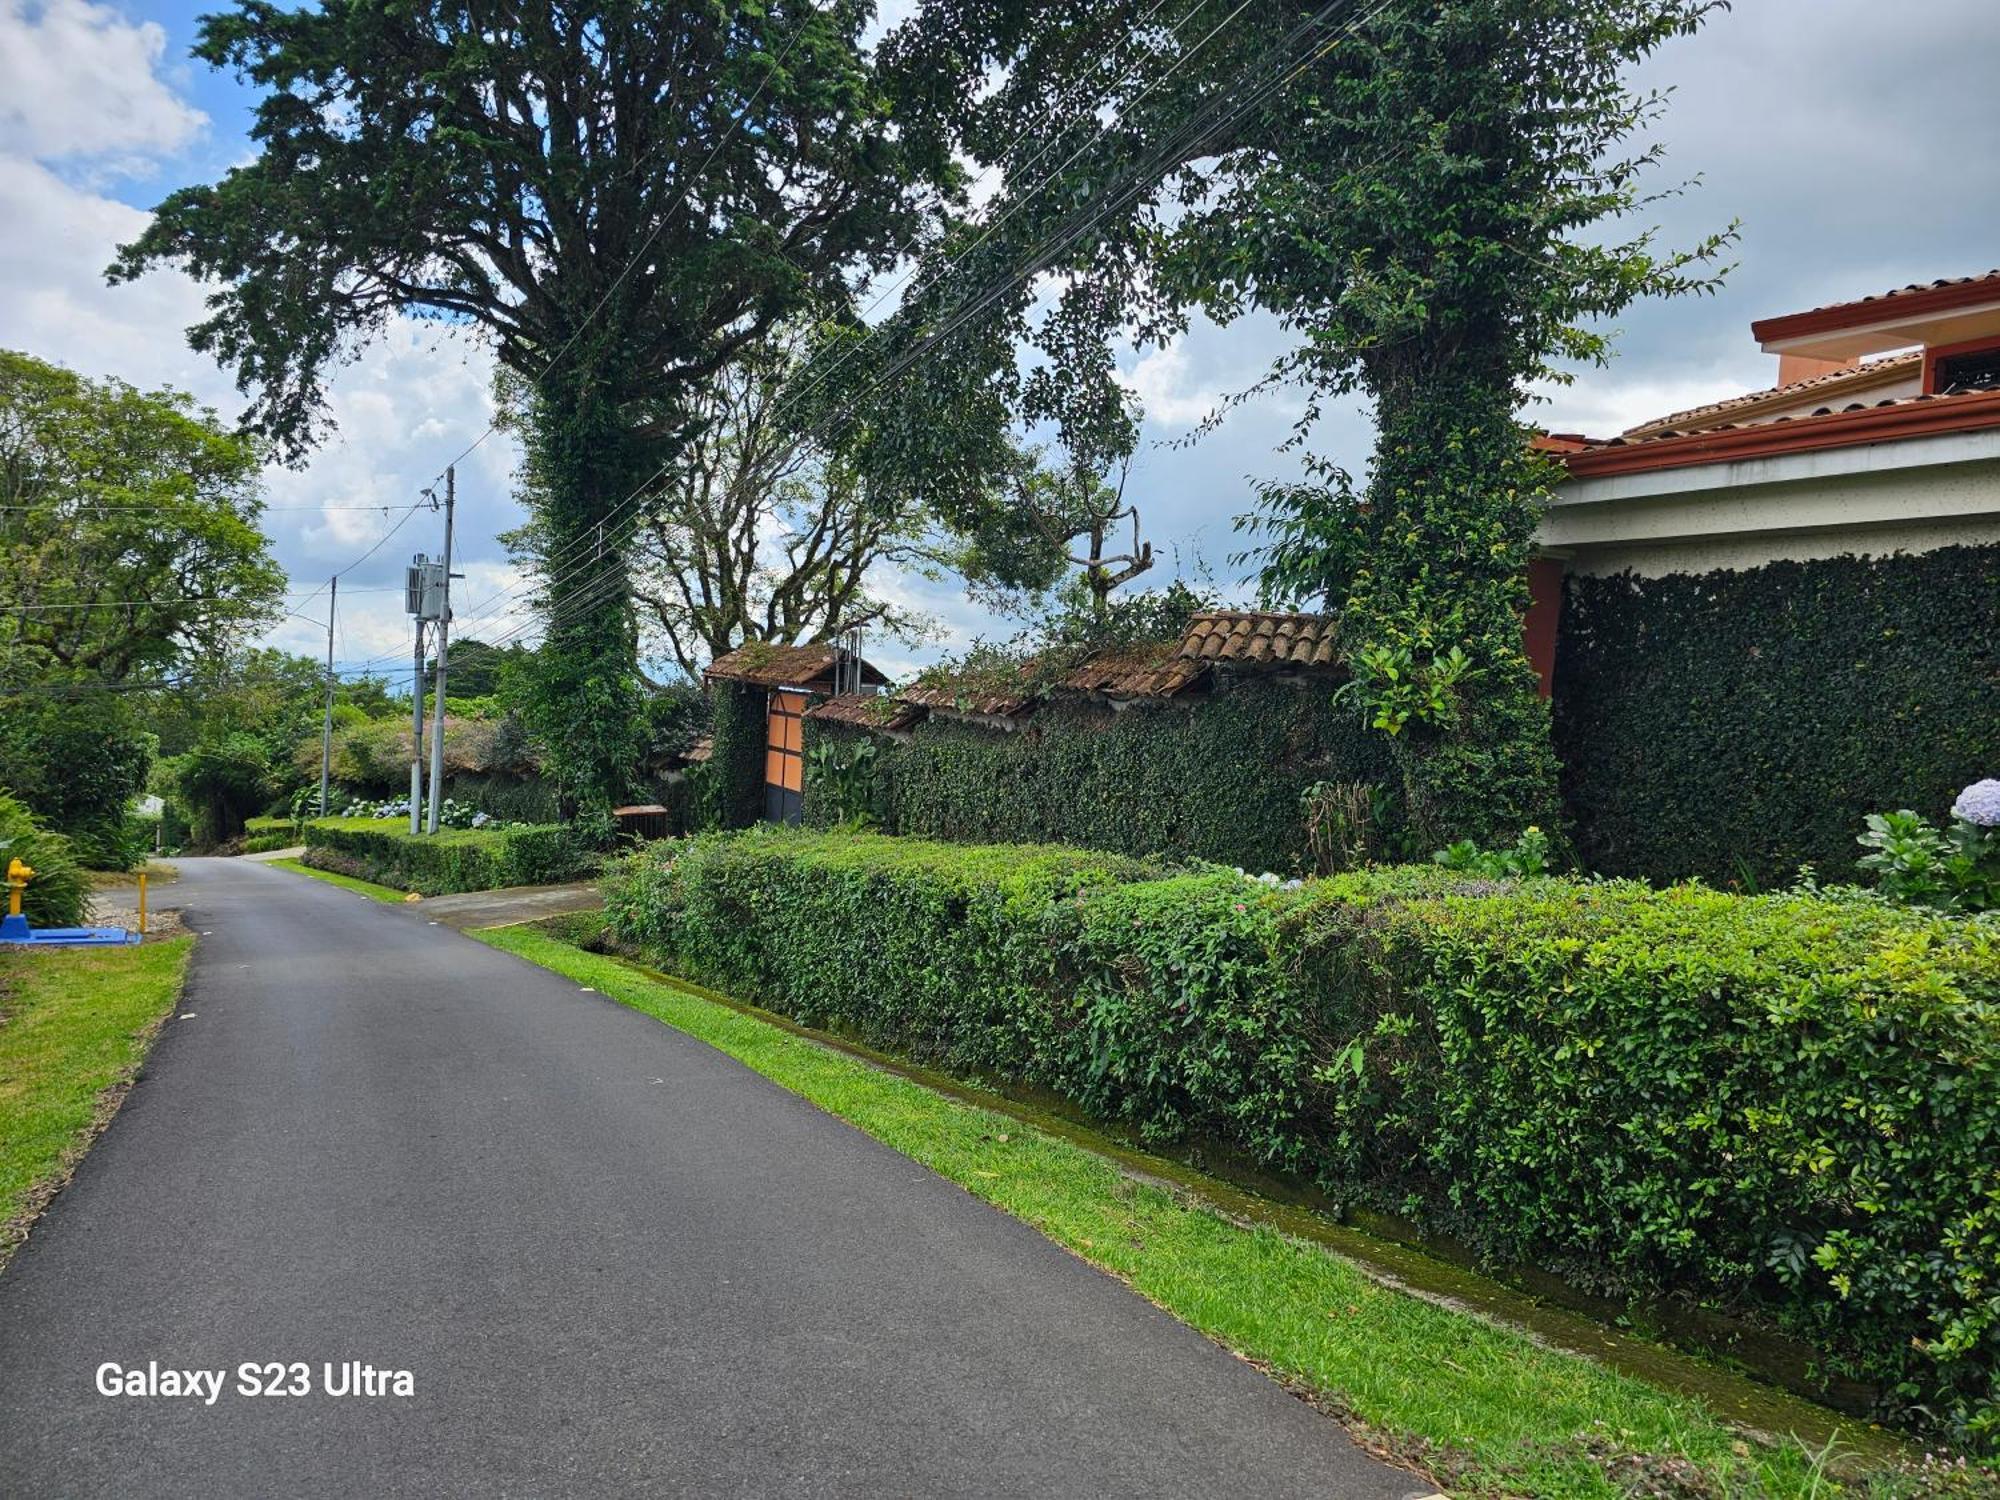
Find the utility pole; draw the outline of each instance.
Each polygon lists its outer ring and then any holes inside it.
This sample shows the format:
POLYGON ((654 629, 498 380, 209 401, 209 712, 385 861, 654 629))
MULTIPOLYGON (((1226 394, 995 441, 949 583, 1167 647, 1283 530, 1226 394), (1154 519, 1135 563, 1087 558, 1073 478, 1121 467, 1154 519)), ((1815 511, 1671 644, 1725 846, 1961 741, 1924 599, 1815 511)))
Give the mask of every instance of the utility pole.
POLYGON ((455 503, 455 467, 446 469, 445 524, 442 575, 442 600, 435 629, 437 659, 435 689, 435 719, 432 747, 430 796, 427 825, 429 834, 438 832, 444 773, 444 742, 448 641, 451 616, 450 589, 455 503))
POLYGON ((335 618, 338 578, 337 573, 330 581, 330 595, 327 640, 327 674, 322 743, 322 763, 319 799, 319 814, 323 819, 328 813, 332 719, 335 690, 334 659, 335 618))
POLYGON ((410 833, 414 836, 421 832, 423 793, 422 779, 424 735, 424 620, 420 613, 415 621, 415 638, 412 727, 413 731, 413 754, 410 773, 410 833))

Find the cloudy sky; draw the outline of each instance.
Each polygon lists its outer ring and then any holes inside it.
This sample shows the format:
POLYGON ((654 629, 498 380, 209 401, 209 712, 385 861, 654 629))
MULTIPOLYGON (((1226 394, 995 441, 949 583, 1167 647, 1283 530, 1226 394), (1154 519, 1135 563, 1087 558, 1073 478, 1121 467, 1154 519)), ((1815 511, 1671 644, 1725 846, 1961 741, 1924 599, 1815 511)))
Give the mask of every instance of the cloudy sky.
MULTIPOLYGON (((1669 245, 1738 219, 1742 236, 1727 288, 1709 300, 1635 308, 1620 323, 1616 363, 1553 392, 1537 418, 1553 428, 1603 434, 1657 414, 1771 383, 1776 364, 1749 341, 1750 319, 2000 264, 2000 120, 1990 101, 2000 49, 2000 3, 1989 0, 1738 0, 1734 10, 1645 65, 1643 83, 1676 91, 1657 137, 1669 152, 1660 184, 1698 176, 1694 190, 1651 211, 1669 245)), ((215 0, 0 0, 0 345, 145 386, 174 384, 232 416, 241 406, 228 376, 187 348, 181 331, 200 314, 202 290, 171 273, 110 290, 100 271, 168 190, 213 177, 249 156, 247 91, 188 58, 196 16, 215 0)), ((341 373, 333 389, 338 431, 304 469, 270 472, 268 530, 297 590, 291 606, 324 620, 324 578, 383 543, 343 580, 339 660, 401 662, 409 634, 395 589, 409 551, 437 547, 437 522, 421 513, 384 541, 398 508, 487 426, 490 364, 476 344, 409 325, 341 373)), ((1174 347, 1133 356, 1125 373, 1148 407, 1147 439, 1130 486, 1157 549, 1178 569, 1239 593, 1231 520, 1248 506, 1250 480, 1291 471, 1280 451, 1294 412, 1282 396, 1240 411, 1193 449, 1168 448, 1224 394, 1253 380, 1276 349, 1271 327, 1247 321, 1225 330, 1198 327, 1174 347)), ((509 494, 514 448, 494 436, 460 464, 458 555, 468 575, 460 616, 501 594, 479 634, 506 630, 505 592, 515 581, 494 535, 519 519, 509 494)), ((895 585, 939 619, 939 641, 917 652, 885 647, 879 655, 893 671, 984 633, 1008 633, 950 589, 895 585)), ((1368 423, 1352 411, 1329 417, 1314 445, 1358 470, 1368 453, 1368 423)), ((324 647, 324 625, 289 617, 270 639, 317 655, 324 647)))

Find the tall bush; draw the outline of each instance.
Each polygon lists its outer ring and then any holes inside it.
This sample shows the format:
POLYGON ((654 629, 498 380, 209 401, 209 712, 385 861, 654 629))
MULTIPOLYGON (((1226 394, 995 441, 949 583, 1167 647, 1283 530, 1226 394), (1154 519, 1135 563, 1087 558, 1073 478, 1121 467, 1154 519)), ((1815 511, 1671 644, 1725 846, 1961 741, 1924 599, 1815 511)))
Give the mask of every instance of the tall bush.
POLYGON ((21 801, 0 793, 0 873, 14 859, 20 859, 36 872, 23 894, 23 913, 35 927, 65 927, 81 925, 88 907, 89 884, 67 838, 48 830, 21 801))

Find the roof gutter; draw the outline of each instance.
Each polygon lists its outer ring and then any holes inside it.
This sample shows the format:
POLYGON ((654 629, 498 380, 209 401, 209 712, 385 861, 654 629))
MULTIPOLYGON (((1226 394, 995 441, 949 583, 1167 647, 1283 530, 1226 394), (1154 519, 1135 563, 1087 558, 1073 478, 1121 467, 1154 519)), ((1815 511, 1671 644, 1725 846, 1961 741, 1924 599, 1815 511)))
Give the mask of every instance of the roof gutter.
POLYGON ((2000 426, 2000 391, 1946 397, 1918 398, 1897 404, 1628 443, 1614 443, 1560 456, 1571 478, 1654 471, 1803 452, 1907 440, 2000 426))

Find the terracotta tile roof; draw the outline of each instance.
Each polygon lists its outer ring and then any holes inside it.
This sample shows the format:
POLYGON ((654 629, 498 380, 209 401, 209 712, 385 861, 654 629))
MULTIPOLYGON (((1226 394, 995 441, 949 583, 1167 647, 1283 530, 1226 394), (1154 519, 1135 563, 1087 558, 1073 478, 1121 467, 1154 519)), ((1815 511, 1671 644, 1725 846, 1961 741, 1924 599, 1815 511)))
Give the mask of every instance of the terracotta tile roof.
POLYGON ((706 763, 712 758, 714 747, 713 736, 701 736, 679 757, 683 762, 690 765, 706 763))
POLYGON ((1923 351, 1914 350, 1870 361, 1854 369, 1832 372, 1687 409, 1626 429, 1622 436, 1628 440, 1670 435, 1725 425, 1705 419, 1786 403, 1815 390, 1832 393, 1852 387, 1861 388, 1922 369, 1923 351))
POLYGON ((1242 664, 1325 668, 1337 663, 1336 621, 1321 616, 1274 612, 1215 610, 1198 613, 1192 619, 1179 648, 1179 655, 1206 663, 1218 661, 1242 664))
POLYGON ((1922 395, 1832 406, 1758 423, 1724 423, 1688 431, 1670 431, 1609 439, 1561 459, 1573 476, 1719 463, 1738 459, 1928 437, 2000 427, 2000 392, 1975 391, 1944 395, 1922 395))
POLYGON ((1897 304, 1948 302, 1952 303, 1980 297, 1988 292, 2000 297, 2000 268, 1966 276, 1942 278, 1908 285, 1861 298, 1827 304, 1800 312, 1752 322, 1752 333, 1761 343, 1786 337, 1795 332, 1804 332, 1814 325, 1851 323, 1853 314, 1881 311, 1892 317, 1905 309, 1897 304))
MULTIPOLYGON (((1018 692, 996 687, 990 682, 965 682, 947 678, 914 686, 898 694, 902 702, 933 710, 998 717, 1008 717, 1018 713, 1035 701, 1035 693, 1025 685, 1018 692)), ((1023 664, 1023 676, 1032 664, 1023 664)))
POLYGON ((1062 680, 1061 686, 1075 691, 1098 692, 1115 697, 1171 697, 1201 678, 1206 669, 1205 664, 1183 654, 1177 641, 1154 645, 1100 652, 1080 665, 1062 680))
POLYGON ((847 694, 827 699, 808 707, 803 714, 806 718, 891 732, 908 728, 922 718, 922 709, 895 696, 847 694))
MULTIPOLYGON (((839 650, 831 644, 780 645, 761 641, 748 643, 714 660, 705 671, 704 678, 737 681, 763 687, 804 686, 832 673, 839 650)), ((863 680, 879 684, 887 682, 885 676, 863 661, 863 680)))

